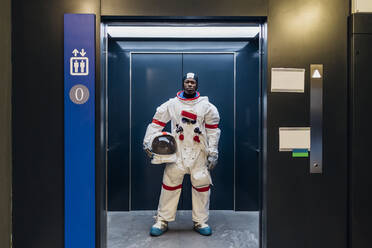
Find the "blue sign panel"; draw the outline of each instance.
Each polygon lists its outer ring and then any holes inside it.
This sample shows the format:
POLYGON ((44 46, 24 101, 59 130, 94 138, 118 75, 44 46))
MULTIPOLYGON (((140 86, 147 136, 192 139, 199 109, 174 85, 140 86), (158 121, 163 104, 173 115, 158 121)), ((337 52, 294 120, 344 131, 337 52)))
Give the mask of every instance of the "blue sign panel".
POLYGON ((95 98, 95 15, 91 14, 64 14, 64 80, 65 152, 65 248, 95 248, 95 98))

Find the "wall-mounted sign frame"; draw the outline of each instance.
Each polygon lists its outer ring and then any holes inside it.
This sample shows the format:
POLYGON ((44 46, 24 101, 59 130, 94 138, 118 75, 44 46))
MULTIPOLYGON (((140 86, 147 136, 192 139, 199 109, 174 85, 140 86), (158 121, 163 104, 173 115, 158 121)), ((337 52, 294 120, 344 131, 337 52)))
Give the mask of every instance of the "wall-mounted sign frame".
POLYGON ((299 93, 303 93, 305 89, 305 69, 299 68, 272 68, 271 73, 271 92, 282 92, 299 93))
POLYGON ((295 149, 306 149, 310 152, 311 144, 311 131, 310 127, 280 127, 279 130, 279 151, 283 152, 284 151, 292 151, 295 149))

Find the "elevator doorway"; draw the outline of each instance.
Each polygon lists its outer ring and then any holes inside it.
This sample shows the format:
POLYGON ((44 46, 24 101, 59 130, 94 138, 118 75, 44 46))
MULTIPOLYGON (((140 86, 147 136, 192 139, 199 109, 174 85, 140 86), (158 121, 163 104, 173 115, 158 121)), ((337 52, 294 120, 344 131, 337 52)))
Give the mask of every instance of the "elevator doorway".
MULTIPOLYGON (((193 71, 199 75, 199 92, 209 97, 210 101, 219 109, 221 120, 220 127, 222 131, 219 148, 220 152, 219 164, 212 174, 213 185, 211 196, 211 210, 238 210, 259 211, 259 161, 260 117, 259 46, 258 37, 244 41, 222 41, 216 40, 200 41, 162 41, 109 39, 108 44, 108 166, 108 209, 115 211, 140 210, 156 210, 160 193, 164 166, 152 165, 142 150, 142 142, 146 128, 151 121, 157 106, 176 95, 181 88, 182 76, 185 72, 193 71)), ((191 209, 191 186, 189 178, 185 176, 179 209, 191 209)), ((164 130, 170 130, 169 126, 164 130)))
MULTIPOLYGON (((131 175, 132 179, 131 192, 131 210, 147 210, 156 209, 161 186, 163 169, 158 166, 149 164, 149 159, 143 156, 142 141, 147 125, 143 125, 152 120, 156 107, 171 98, 175 97, 176 92, 181 90, 181 75, 190 71, 198 72, 200 86, 198 90, 202 95, 207 95, 212 103, 216 105, 222 117, 220 128, 223 132, 220 139, 220 147, 224 147, 219 156, 219 162, 221 166, 212 171, 213 183, 210 209, 230 210, 234 209, 234 76, 235 60, 234 53, 131 53, 131 90, 132 94, 131 133, 131 175), (158 190, 149 193, 149 188, 158 190), (141 111, 135 111, 140 106, 141 111)), ((191 210, 191 186, 188 174, 184 179, 182 192, 178 209, 191 210)), ((164 130, 170 131, 170 122, 164 130)))

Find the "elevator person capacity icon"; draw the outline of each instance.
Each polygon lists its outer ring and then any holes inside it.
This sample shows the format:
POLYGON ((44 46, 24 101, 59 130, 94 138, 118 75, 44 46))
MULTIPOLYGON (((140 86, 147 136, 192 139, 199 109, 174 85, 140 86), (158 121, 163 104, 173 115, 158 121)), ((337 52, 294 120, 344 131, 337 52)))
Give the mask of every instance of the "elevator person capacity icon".
POLYGON ((86 56, 85 58, 86 53, 84 49, 81 49, 80 53, 77 49, 74 49, 72 52, 74 56, 70 58, 70 74, 74 76, 84 76, 89 74, 89 60, 86 56))

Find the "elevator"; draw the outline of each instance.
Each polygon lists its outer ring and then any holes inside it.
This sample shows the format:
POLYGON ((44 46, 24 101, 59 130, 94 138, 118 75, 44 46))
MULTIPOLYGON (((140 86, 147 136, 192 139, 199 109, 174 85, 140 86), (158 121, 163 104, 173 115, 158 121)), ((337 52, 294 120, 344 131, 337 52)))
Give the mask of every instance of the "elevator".
MULTIPOLYGON (((142 210, 156 210, 160 193, 164 165, 152 165, 142 149, 142 142, 147 126, 151 121, 157 106, 171 98, 175 97, 177 92, 181 90, 183 74, 192 71, 199 75, 199 91, 202 96, 208 96, 210 101, 218 108, 221 117, 220 128, 222 132, 219 147, 219 162, 215 170, 211 173, 213 181, 210 210, 225 210, 258 211, 260 190, 260 153, 261 121, 260 48, 259 35, 246 39, 163 39, 131 39, 109 37, 107 43, 107 132, 108 136, 107 173, 108 210, 115 211, 142 210)), ((178 210, 191 210, 191 187, 189 176, 185 175, 182 193, 179 203, 178 210)), ((163 130, 170 131, 170 122, 163 130)))

